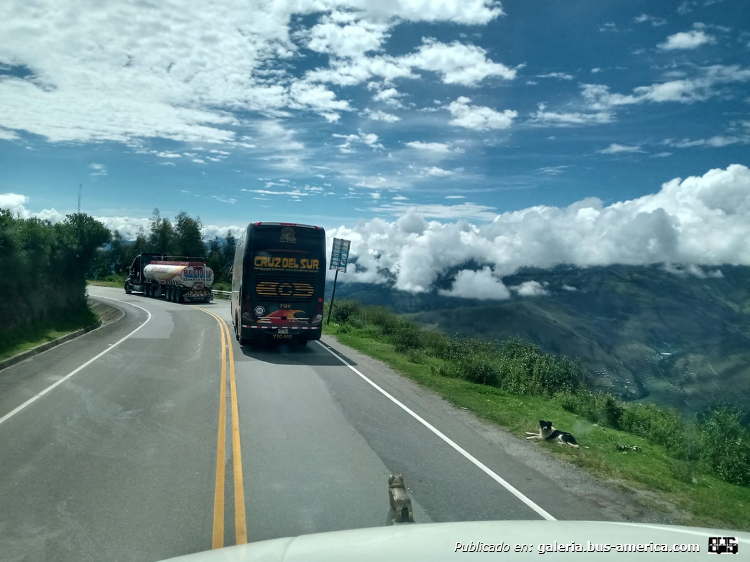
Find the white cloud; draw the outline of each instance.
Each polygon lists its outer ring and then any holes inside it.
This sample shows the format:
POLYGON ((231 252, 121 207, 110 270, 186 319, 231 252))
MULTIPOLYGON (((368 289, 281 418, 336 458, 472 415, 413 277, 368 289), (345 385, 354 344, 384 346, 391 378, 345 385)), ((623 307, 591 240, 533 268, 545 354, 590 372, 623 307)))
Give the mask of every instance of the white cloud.
POLYGON ((537 75, 535 77, 542 78, 553 78, 565 80, 573 80, 574 76, 570 74, 561 72, 553 72, 545 74, 537 75))
POLYGON ((181 158, 182 156, 183 155, 179 154, 171 152, 161 151, 163 152, 157 151, 152 151, 151 153, 158 157, 163 158, 181 158))
POLYGON ((88 166, 91 171, 89 175, 93 177, 96 176, 107 176, 107 170, 106 166, 102 164, 93 163, 88 166))
POLYGON ((528 281, 516 286, 512 286, 509 288, 518 294, 518 295, 523 296, 545 296, 550 294, 539 282, 531 280, 533 281, 528 281))
POLYGON ((372 120, 376 121, 393 122, 397 122, 401 118, 396 115, 384 112, 380 110, 373 111, 367 108, 364 113, 372 120))
POLYGON ((15 131, 0 128, 0 140, 4 140, 8 141, 15 140, 19 139, 18 135, 14 132, 15 131))
POLYGON ((632 153, 643 153, 639 145, 629 146, 613 143, 608 147, 602 150, 597 151, 598 153, 605 154, 632 153))
POLYGON ((311 193, 306 193, 296 189, 289 191, 278 191, 263 189, 242 189, 241 191, 249 193, 255 193, 265 195, 288 195, 296 197, 303 196, 309 196, 311 193))
POLYGON ((530 120, 531 123, 545 126, 568 127, 579 125, 601 124, 613 122, 614 116, 611 112, 606 111, 590 112, 586 113, 578 112, 558 112, 546 111, 546 104, 539 104, 538 111, 532 114, 530 120))
POLYGON ((666 19, 652 16, 644 14, 642 14, 633 19, 637 23, 650 23, 654 27, 665 25, 668 21, 666 19))
POLYGON ((463 196, 451 195, 453 196, 446 196, 445 199, 464 199, 467 197, 463 196))
POLYGON ((491 268, 485 266, 481 271, 463 270, 458 273, 453 283, 452 288, 448 291, 442 290, 438 292, 445 296, 451 296, 484 300, 505 300, 510 298, 510 292, 503 282, 492 274, 491 268))
POLYGON ((561 165, 557 166, 552 166, 539 168, 533 171, 539 174, 554 176, 562 174, 565 169, 572 167, 571 165, 561 165))
POLYGON ((412 68, 436 72, 442 76, 442 81, 447 84, 474 85, 489 77, 494 76, 509 80, 514 80, 517 71, 509 68, 502 64, 492 62, 486 56, 486 51, 479 47, 455 42, 450 45, 431 40, 426 40, 416 53, 402 58, 401 62, 412 68))
POLYGON ((632 94, 626 95, 609 92, 609 88, 605 85, 593 84, 582 84, 582 94, 590 109, 598 111, 607 111, 617 106, 636 104, 647 102, 659 103, 664 102, 676 102, 688 104, 708 99, 718 93, 715 89, 715 85, 750 81, 750 69, 743 68, 738 65, 713 65, 700 68, 698 76, 693 78, 669 81, 635 88, 632 94))
POLYGON ((382 43, 387 36, 388 25, 384 24, 377 24, 362 20, 354 22, 348 22, 342 25, 337 24, 331 16, 323 18, 322 22, 312 27, 309 34, 308 48, 317 52, 330 54, 340 57, 356 57, 364 55, 367 51, 376 51, 380 49, 382 43))
POLYGON ((435 177, 448 176, 453 175, 453 171, 443 169, 438 167, 434 166, 427 168, 423 171, 426 175, 435 177))
POLYGON ((694 140, 684 139, 680 141, 668 141, 664 144, 677 148, 689 148, 698 146, 715 148, 719 148, 735 144, 750 144, 750 135, 735 136, 718 135, 705 139, 696 139, 694 140))
POLYGON ((702 45, 716 42, 715 38, 701 31, 692 30, 685 32, 679 32, 673 35, 669 36, 665 42, 658 45, 657 47, 662 50, 677 50, 694 49, 702 45))
POLYGON ((448 109, 454 118, 450 122, 450 124, 479 131, 494 129, 504 129, 510 127, 514 118, 517 117, 517 112, 512 110, 506 110, 501 113, 487 107, 469 105, 470 99, 462 96, 449 104, 448 109))
POLYGON ((347 153, 356 152, 352 147, 352 143, 361 143, 366 145, 375 150, 384 148, 382 144, 378 142, 378 136, 373 133, 365 133, 360 129, 357 134, 344 135, 342 134, 333 134, 333 138, 341 138, 346 139, 344 143, 337 146, 341 152, 347 153))
POLYGON ((416 217, 412 217, 408 233, 398 223, 377 218, 351 228, 341 227, 327 230, 327 236, 352 239, 352 254, 367 271, 353 275, 353 280, 380 282, 386 280, 377 273, 379 268, 394 272, 398 287, 407 290, 426 290, 442 274, 471 260, 491 266, 495 276, 501 279, 523 266, 550 268, 560 264, 571 264, 582 267, 615 264, 652 264, 657 263, 690 264, 713 269, 723 264, 750 264, 750 168, 736 164, 724 169, 714 169, 703 175, 668 181, 656 193, 606 206, 597 198, 588 198, 566 207, 538 206, 499 215, 470 203, 455 206, 390 204, 373 209, 383 215, 401 216, 410 209, 413 214, 452 222, 431 221, 415 234, 416 217), (482 224, 475 226, 463 219, 475 220, 482 224))
POLYGON ((566 284, 565 284, 562 286, 563 290, 571 292, 578 292, 578 289, 572 286, 570 286, 566 284))
POLYGON ((395 108, 400 108, 404 107, 399 98, 403 95, 394 88, 388 88, 380 91, 372 97, 374 101, 382 102, 395 108))
MULTIPOLYGON (((32 8, 19 1, 0 3, 0 34, 3 38, 2 63, 23 66, 33 73, 25 77, 6 75, 0 83, 2 139, 15 141, 13 130, 30 132, 54 142, 88 142, 111 141, 131 144, 155 137, 185 142, 229 143, 235 140, 235 131, 249 112, 292 116, 284 110, 313 111, 330 121, 336 121, 338 112, 350 109, 346 100, 339 100, 328 90, 295 77, 287 61, 299 56, 301 44, 333 58, 321 72, 331 72, 332 81, 357 83, 363 74, 390 80, 412 72, 392 57, 367 57, 366 53, 377 51, 392 27, 402 22, 438 22, 483 25, 504 14, 498 3, 490 0, 443 0, 439 2, 400 0, 373 3, 368 0, 302 0, 298 1, 228 0, 215 4, 192 0, 181 2, 178 10, 170 3, 156 3, 145 9, 138 3, 117 3, 98 5, 96 10, 61 9, 55 0, 38 0, 32 8), (318 19, 306 34, 291 33, 296 15, 318 19)), ((509 75, 510 70, 487 59, 482 48, 458 45, 444 46, 445 55, 417 52, 414 63, 439 72, 446 82, 471 84, 486 76, 509 75)), ((442 49, 437 43, 426 47, 427 51, 442 49)))
POLYGON ((12 193, 0 193, 0 208, 10 210, 14 215, 19 214, 24 218, 28 217, 28 213, 25 208, 25 204, 29 201, 28 197, 20 194, 12 193))
POLYGON ((453 148, 450 143, 429 142, 415 141, 405 143, 406 146, 422 151, 426 151, 441 154, 445 154, 453 152, 462 153, 465 151, 460 148, 453 148))

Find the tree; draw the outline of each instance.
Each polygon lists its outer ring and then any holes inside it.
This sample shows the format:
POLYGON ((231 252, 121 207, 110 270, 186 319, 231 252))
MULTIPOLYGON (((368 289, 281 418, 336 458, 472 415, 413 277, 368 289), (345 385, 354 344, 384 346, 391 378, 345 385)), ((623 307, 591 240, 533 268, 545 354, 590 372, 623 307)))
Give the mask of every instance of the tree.
POLYGON ((225 238, 225 242, 223 250, 223 273, 228 276, 234 262, 234 258, 236 247, 236 240, 232 233, 228 230, 225 238))
POLYGON ((150 234, 148 240, 149 251, 155 253, 167 254, 174 253, 175 234, 174 229, 169 219, 160 217, 159 208, 155 208, 150 223, 150 234))
POLYGON ((118 230, 112 231, 112 237, 108 253, 109 261, 112 271, 119 275, 130 265, 125 263, 125 257, 122 237, 118 230))
POLYGON ((225 282, 228 280, 223 270, 223 257, 220 239, 217 236, 207 244, 207 264, 214 272, 216 282, 225 282))
POLYGON ((186 212, 182 211, 175 218, 175 235, 174 242, 175 250, 178 255, 200 257, 205 255, 205 247, 202 240, 202 224, 199 217, 195 219, 191 218, 186 212))

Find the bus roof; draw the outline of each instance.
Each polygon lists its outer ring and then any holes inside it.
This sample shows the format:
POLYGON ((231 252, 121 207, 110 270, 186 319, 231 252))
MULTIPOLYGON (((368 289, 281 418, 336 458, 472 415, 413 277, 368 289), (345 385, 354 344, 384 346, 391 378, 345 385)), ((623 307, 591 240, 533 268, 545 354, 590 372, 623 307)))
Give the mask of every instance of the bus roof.
POLYGON ((316 226, 296 223, 280 222, 254 222, 249 224, 254 227, 261 226, 292 226, 297 227, 310 228, 320 230, 323 228, 316 226))

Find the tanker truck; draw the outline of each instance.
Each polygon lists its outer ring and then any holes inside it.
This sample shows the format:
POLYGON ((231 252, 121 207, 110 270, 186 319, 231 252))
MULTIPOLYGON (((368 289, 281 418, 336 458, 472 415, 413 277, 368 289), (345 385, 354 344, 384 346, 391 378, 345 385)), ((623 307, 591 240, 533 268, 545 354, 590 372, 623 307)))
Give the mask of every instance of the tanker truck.
POLYGON ((168 256, 160 254, 142 253, 135 258, 129 270, 129 276, 124 285, 125 293, 140 292, 148 297, 157 298, 164 298, 171 302, 209 302, 213 297, 211 288, 213 283, 214 277, 213 271, 205 263, 204 258, 176 256, 168 256))

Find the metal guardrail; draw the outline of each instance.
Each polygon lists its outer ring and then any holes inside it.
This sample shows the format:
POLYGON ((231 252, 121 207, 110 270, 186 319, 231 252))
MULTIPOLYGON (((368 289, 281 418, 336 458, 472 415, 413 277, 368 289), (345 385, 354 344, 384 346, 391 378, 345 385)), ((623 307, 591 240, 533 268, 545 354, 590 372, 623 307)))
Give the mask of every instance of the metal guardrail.
POLYGON ((215 294, 226 296, 231 296, 231 291, 225 291, 213 290, 212 292, 215 294))

